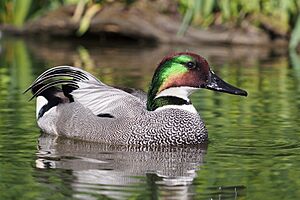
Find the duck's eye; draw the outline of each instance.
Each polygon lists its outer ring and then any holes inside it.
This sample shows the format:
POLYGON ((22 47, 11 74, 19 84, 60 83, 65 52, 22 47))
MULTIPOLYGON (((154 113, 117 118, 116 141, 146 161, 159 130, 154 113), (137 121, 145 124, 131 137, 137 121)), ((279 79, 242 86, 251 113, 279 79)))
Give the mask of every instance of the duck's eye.
POLYGON ((189 69, 194 69, 196 65, 194 62, 187 62, 186 65, 189 69))

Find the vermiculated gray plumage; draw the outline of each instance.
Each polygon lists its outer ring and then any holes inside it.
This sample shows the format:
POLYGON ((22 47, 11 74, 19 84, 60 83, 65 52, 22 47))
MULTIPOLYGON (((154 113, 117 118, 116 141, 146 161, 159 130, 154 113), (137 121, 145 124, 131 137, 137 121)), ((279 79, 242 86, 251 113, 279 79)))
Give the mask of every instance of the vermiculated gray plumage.
MULTIPOLYGON (((194 114, 178 109, 168 109, 155 112, 146 111, 143 113, 131 118, 103 118, 95 116, 90 110, 85 108, 80 103, 75 102, 67 104, 61 104, 56 107, 57 116, 54 123, 57 134, 90 141, 101 142, 116 144, 159 145, 172 145, 195 144, 202 143, 207 140, 207 132, 204 124, 198 115, 194 114)), ((42 118, 38 122, 40 127, 47 132, 47 127, 43 127, 44 122, 42 118)))

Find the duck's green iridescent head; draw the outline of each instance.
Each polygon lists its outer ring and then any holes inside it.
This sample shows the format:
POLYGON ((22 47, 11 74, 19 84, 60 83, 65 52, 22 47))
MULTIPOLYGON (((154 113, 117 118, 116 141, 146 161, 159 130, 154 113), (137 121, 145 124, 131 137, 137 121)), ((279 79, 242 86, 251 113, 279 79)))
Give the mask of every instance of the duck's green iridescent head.
POLYGON ((197 54, 188 52, 179 52, 181 53, 176 53, 166 56, 159 64, 154 74, 148 93, 147 109, 152 111, 159 107, 167 105, 177 105, 188 104, 190 103, 188 97, 191 93, 197 89, 204 88, 238 95, 242 95, 246 96, 247 93, 224 82, 218 77, 210 70, 208 62, 204 58, 197 54))

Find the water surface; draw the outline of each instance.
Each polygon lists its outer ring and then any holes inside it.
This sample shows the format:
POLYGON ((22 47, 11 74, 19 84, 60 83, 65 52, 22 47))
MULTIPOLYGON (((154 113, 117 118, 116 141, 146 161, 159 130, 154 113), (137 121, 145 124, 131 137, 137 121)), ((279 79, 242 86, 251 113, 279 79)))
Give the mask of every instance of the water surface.
POLYGON ((5 37, 0 42, 0 199, 300 199, 300 193, 300 64, 300 57, 295 54, 288 56, 278 50, 245 47, 179 46, 145 46, 137 44, 124 44, 104 45, 97 41, 68 41, 56 40, 46 41, 33 39, 9 38, 5 37), (52 137, 41 133, 35 122, 35 101, 28 102, 30 94, 23 95, 22 91, 43 71, 55 65, 71 65, 80 66, 94 74, 107 84, 134 87, 146 90, 156 65, 164 55, 174 50, 179 51, 191 50, 206 57, 216 73, 225 80, 248 91, 249 96, 245 98, 203 90, 193 95, 192 100, 208 127, 210 143, 206 146, 161 148, 155 147, 129 147, 109 145, 52 137))

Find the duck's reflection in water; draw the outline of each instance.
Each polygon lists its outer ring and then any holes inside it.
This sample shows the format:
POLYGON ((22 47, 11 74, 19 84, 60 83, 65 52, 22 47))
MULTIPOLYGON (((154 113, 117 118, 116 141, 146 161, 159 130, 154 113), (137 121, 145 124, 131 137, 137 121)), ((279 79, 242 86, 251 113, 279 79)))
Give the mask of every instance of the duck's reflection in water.
POLYGON ((38 143, 38 158, 36 161, 36 168, 55 168, 71 170, 74 177, 71 184, 72 189, 75 193, 76 197, 93 199, 92 196, 96 194, 101 194, 108 197, 120 199, 138 195, 142 192, 149 195, 154 195, 158 197, 173 197, 177 199, 186 199, 193 194, 192 187, 192 182, 197 175, 197 171, 203 163, 203 159, 208 145, 183 147, 164 147, 120 146, 87 142, 46 135, 42 133, 38 143))

